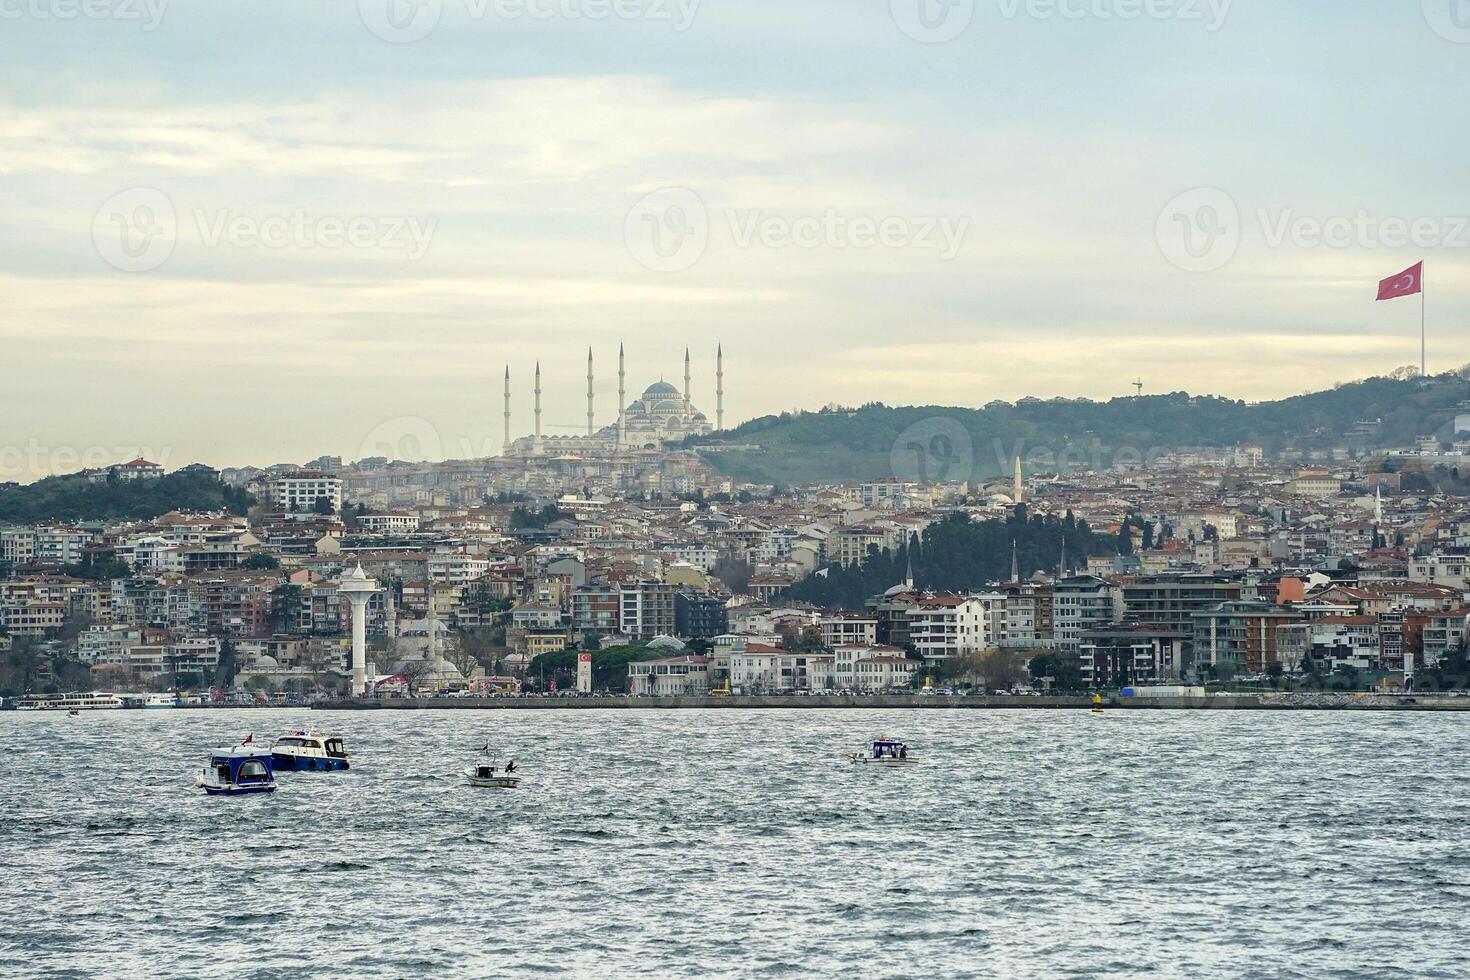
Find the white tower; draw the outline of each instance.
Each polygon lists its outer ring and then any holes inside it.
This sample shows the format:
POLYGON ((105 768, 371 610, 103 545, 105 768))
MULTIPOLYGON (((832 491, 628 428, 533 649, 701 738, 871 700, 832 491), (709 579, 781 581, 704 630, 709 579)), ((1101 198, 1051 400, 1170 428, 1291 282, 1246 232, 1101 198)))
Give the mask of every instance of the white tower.
POLYGON ((508 364, 505 369, 504 382, 504 398, 503 421, 504 427, 502 449, 502 455, 509 455, 511 443, 511 407, 510 378, 508 364))
POLYGON ((716 431, 724 431, 723 416, 723 379, 722 356, 722 345, 717 345, 717 379, 716 394, 717 398, 716 405, 716 431))
POLYGON ((378 589, 376 582, 366 576, 359 563, 339 584, 339 593, 347 598, 352 607, 352 650, 353 696, 360 696, 365 693, 366 681, 366 607, 369 600, 378 589))
POLYGON ((684 398, 687 406, 691 401, 691 365, 689 348, 686 347, 684 363, 684 398))
POLYGON ((1023 502, 1023 483, 1021 463, 1018 454, 1014 460, 1013 493, 1013 501, 1018 504, 1023 502))
POLYGON ((587 434, 590 438, 594 433, 594 387, 593 352, 589 346, 587 364, 587 434))
POLYGON ((428 601, 426 619, 428 642, 426 649, 426 658, 433 666, 433 676, 436 689, 444 673, 444 665, 443 654, 440 643, 436 605, 434 599, 434 586, 431 578, 427 585, 428 601))
POLYGON ((533 452, 540 454, 542 450, 541 374, 538 360, 535 367, 534 386, 534 425, 533 452))
POLYGON ((624 348, 620 342, 618 357, 618 409, 617 432, 617 448, 620 449, 624 447, 626 436, 626 405, 624 348))

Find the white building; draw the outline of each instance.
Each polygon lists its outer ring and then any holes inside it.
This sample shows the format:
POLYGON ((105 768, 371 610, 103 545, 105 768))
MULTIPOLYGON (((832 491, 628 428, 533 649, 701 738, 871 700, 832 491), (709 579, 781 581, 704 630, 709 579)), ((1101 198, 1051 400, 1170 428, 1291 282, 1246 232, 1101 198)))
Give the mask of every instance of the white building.
POLYGON ((269 483, 269 497, 272 507, 276 510, 290 514, 302 514, 313 513, 319 499, 326 498, 330 503, 334 514, 340 512, 342 501, 342 482, 340 478, 313 471, 299 471, 273 477, 269 483))
MULTIPOLYGON (((942 595, 925 598, 908 609, 909 641, 925 659, 944 659, 978 652, 992 646, 987 606, 992 605, 975 596, 942 595)), ((1003 604, 1003 596, 997 598, 1003 604)))
POLYGON ((710 658, 702 656, 682 656, 653 661, 633 662, 628 663, 628 688, 630 695, 689 696, 706 694, 709 688, 709 672, 710 658))

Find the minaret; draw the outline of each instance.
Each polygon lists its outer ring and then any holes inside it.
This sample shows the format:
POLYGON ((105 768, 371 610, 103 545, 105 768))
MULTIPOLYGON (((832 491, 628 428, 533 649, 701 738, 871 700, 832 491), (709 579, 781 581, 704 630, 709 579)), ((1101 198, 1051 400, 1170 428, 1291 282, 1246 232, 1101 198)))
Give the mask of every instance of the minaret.
POLYGON ((502 455, 509 455, 511 440, 510 378, 508 364, 505 369, 504 382, 504 408, 503 412, 504 428, 502 450, 502 455))
POLYGON ((1015 583, 1019 582, 1018 560, 1017 553, 1017 542, 1013 538, 1012 549, 1011 578, 1011 582, 1015 583))
POLYGON ((593 355, 591 347, 589 347, 587 365, 587 436, 592 436, 594 432, 594 394, 593 381, 594 377, 593 366, 593 355))
POLYGON ((722 356, 722 345, 717 345, 717 379, 716 394, 717 398, 716 405, 716 431, 724 431, 723 418, 723 379, 722 356))
POLYGON ((1014 502, 1018 504, 1023 502, 1023 484, 1021 462, 1018 455, 1016 455, 1014 461, 1013 494, 1014 502))
POLYGON ((684 369, 684 397, 687 408, 691 401, 691 365, 689 348, 686 346, 684 369))
POLYGON ((538 361, 535 368, 534 385, 534 427, 533 452, 540 453, 542 449, 541 374, 538 361))
POLYGON ((617 431, 617 449, 622 449, 625 443, 626 435, 626 408, 624 347, 620 342, 618 358, 618 408, 617 431))
POLYGON ((1061 538, 1061 551, 1058 578, 1066 577, 1066 562, 1065 539, 1065 534, 1061 538))
POLYGON ((428 601, 426 619, 428 638, 425 659, 433 665, 434 671, 434 683, 437 688, 440 679, 443 675, 443 657, 439 639, 437 612, 434 599, 434 584, 431 575, 427 585, 428 601))
POLYGON ((1380 482, 1375 485, 1375 506, 1374 513, 1375 529, 1379 528, 1383 521, 1382 497, 1381 494, 1382 483, 1380 482))

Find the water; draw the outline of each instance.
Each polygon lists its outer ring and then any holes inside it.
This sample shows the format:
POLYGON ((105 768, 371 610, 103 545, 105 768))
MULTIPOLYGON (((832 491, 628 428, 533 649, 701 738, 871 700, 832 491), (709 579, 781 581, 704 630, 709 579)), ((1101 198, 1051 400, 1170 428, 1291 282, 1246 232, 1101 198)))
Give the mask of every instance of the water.
POLYGON ((582 976, 877 976, 1462 977, 1469 974, 1470 852, 1463 756, 1470 715, 1321 712, 815 711, 483 711, 351 712, 177 710, 0 715, 0 973, 9 976, 496 976, 531 973, 582 976), (209 746, 309 725, 345 734, 355 767, 346 774, 283 774, 273 796, 209 799, 191 785, 209 746), (525 780, 520 791, 470 790, 459 774, 486 735, 515 748, 525 780), (906 737, 922 764, 902 770, 848 765, 839 754, 881 733, 906 737))

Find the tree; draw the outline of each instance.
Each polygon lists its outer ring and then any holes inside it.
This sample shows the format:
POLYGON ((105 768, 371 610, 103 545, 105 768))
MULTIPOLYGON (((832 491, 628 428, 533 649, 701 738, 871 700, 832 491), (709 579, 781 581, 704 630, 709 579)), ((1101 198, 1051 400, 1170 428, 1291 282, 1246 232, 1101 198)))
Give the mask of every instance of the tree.
POLYGON ((272 554, 265 552, 256 552, 244 558, 240 564, 240 568, 248 570, 274 570, 280 567, 279 560, 272 554))
POLYGON ((1028 664, 1028 669, 1033 679, 1040 681, 1049 677, 1051 689, 1063 691, 1075 691, 1084 689, 1084 679, 1078 659, 1074 656, 1049 651, 1032 658, 1028 664))
POLYGON ((235 643, 228 637, 221 639, 215 678, 215 686, 222 689, 228 690, 233 686, 237 668, 235 660, 235 643))
POLYGON ((1013 690, 1023 677, 1025 669, 1020 655, 1012 651, 1000 650, 990 650, 980 656, 980 671, 988 688, 1000 690, 1013 690))
POLYGON ((330 498, 324 495, 317 497, 312 506, 312 511, 316 514, 326 516, 330 516, 334 514, 336 510, 330 498))

